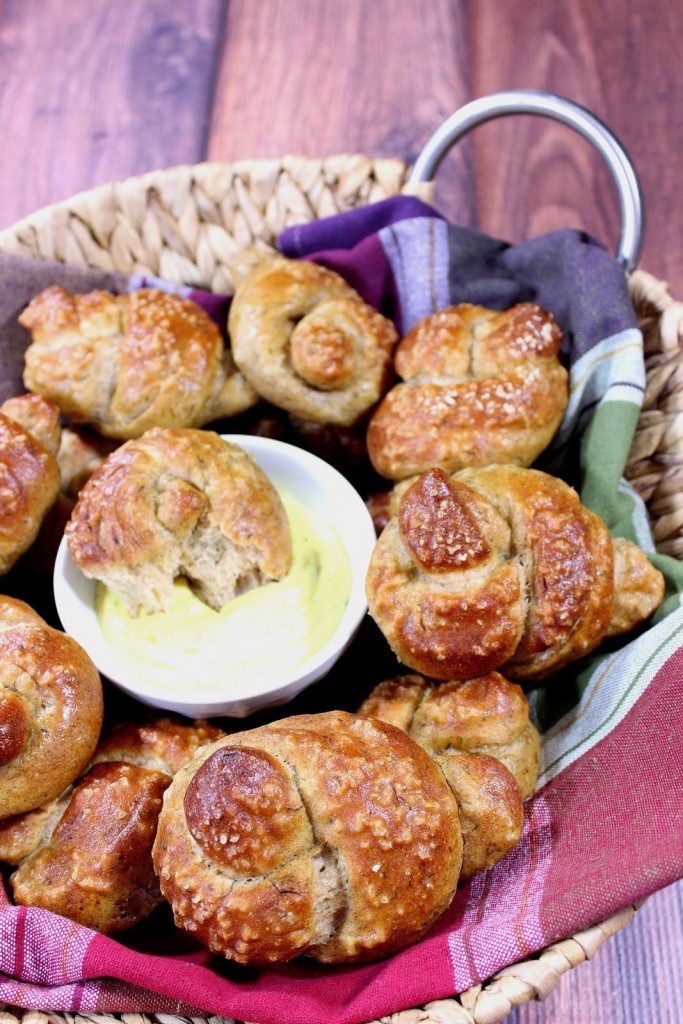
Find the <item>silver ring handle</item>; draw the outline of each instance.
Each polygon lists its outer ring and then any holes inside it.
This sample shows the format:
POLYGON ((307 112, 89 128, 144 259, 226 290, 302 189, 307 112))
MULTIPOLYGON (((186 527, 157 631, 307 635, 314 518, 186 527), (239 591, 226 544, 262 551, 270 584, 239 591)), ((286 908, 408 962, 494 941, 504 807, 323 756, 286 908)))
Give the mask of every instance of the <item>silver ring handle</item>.
POLYGON ((560 122, 572 128, 590 142, 601 155, 608 166, 616 186, 621 220, 621 232, 616 256, 629 272, 636 268, 641 250, 643 226, 643 208, 642 193, 638 176, 631 159, 621 143, 607 126, 589 110, 568 99, 548 92, 533 90, 513 90, 491 94, 469 102, 454 113, 433 133, 419 154, 408 180, 412 183, 431 181, 441 161, 453 145, 471 129, 490 120, 513 114, 527 114, 543 116, 560 122))

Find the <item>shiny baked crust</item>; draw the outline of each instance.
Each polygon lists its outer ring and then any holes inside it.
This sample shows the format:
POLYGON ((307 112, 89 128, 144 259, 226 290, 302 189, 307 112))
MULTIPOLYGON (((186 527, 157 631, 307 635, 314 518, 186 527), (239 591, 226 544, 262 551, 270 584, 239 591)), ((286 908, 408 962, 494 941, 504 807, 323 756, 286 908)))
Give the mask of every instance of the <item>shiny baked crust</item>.
POLYGON ((516 847, 521 837, 524 819, 523 802, 517 782, 511 772, 495 757, 480 753, 455 755, 451 752, 433 755, 455 797, 458 808, 463 844, 463 855, 460 878, 461 883, 477 873, 493 866, 516 847))
POLYGON ((457 804, 441 770, 426 752, 401 731, 379 721, 336 711, 323 714, 297 716, 233 735, 203 749, 192 763, 180 771, 166 794, 153 854, 162 890, 172 906, 176 922, 216 952, 243 963, 261 964, 288 960, 303 953, 325 962, 350 962, 384 957, 418 939, 449 904, 457 884, 463 854, 457 804))
POLYGON ((99 737, 103 715, 102 687, 98 672, 85 651, 69 636, 51 627, 25 603, 9 597, 0 596, 0 818, 5 818, 37 807, 55 797, 78 776, 92 755, 99 737))
POLYGON ((366 581, 368 609, 402 664, 435 679, 466 679, 484 675, 511 659, 521 640, 526 616, 526 585, 523 565, 515 555, 511 529, 505 518, 487 501, 466 485, 452 480, 440 469, 425 474, 408 488, 399 503, 397 515, 392 517, 380 536, 371 555, 366 581))
POLYGON ((85 775, 56 799, 39 808, 0 822, 0 859, 18 868, 9 879, 16 903, 48 909, 109 935, 139 924, 162 900, 150 855, 161 805, 161 798, 174 773, 195 755, 201 746, 224 735, 220 729, 202 721, 186 724, 165 717, 146 723, 122 723, 100 742, 85 775))
POLYGON ((98 744, 90 764, 114 761, 122 761, 173 776, 182 767, 193 759, 200 747, 216 741, 224 735, 224 730, 204 720, 197 720, 190 724, 168 717, 160 717, 147 722, 124 722, 114 726, 98 744))
POLYGON ((26 393, 8 399, 0 405, 0 412, 20 425, 40 443, 51 455, 56 456, 60 447, 62 435, 59 410, 56 405, 43 397, 35 394, 26 393))
POLYGON ((230 309, 228 327, 234 358, 240 370, 262 397, 299 418, 325 424, 352 425, 377 401, 390 384, 392 352, 399 337, 393 324, 365 302, 336 272, 316 264, 273 255, 260 263, 238 283, 230 309))
POLYGON ((665 584, 663 575, 651 564, 643 551, 635 544, 624 538, 613 538, 615 591, 611 617, 606 636, 616 636, 626 633, 647 619, 659 606, 664 598, 665 584))
POLYGON ((60 433, 57 407, 39 396, 23 395, 6 401, 0 408, 0 575, 7 573, 19 558, 35 541, 43 521, 56 499, 59 489, 59 471, 55 455, 60 433))
POLYGON ((486 676, 464 681, 436 682, 414 673, 388 679, 376 686, 359 708, 357 713, 381 719, 402 729, 432 755, 486 755, 500 761, 515 778, 523 800, 532 795, 538 775, 540 751, 540 737, 529 717, 528 701, 521 687, 505 679, 500 673, 492 672, 486 676))
POLYGON ((451 473, 464 467, 506 462, 528 467, 549 444, 558 427, 568 400, 568 375, 558 358, 563 333, 552 316, 534 303, 521 303, 502 313, 471 304, 453 306, 420 320, 399 344, 395 354, 395 369, 402 380, 387 393, 371 416, 367 433, 368 454, 377 472, 390 479, 400 480, 438 466, 451 473))
POLYGON ((370 612, 398 657, 407 666, 436 679, 470 679, 500 668, 511 678, 538 679, 594 649, 606 634, 612 611, 614 580, 612 543, 603 521, 579 502, 578 494, 561 480, 535 470, 509 465, 464 470, 450 477, 441 469, 429 470, 404 490, 397 512, 381 534, 371 558, 366 587, 370 612))
POLYGON ((20 905, 47 909, 107 934, 124 930, 144 919, 162 901, 149 856, 164 792, 171 779, 162 773, 119 762, 94 766, 74 788, 67 805, 48 842, 22 863, 12 875, 10 882, 15 902, 20 905))
POLYGON ((67 418, 77 423, 89 423, 106 436, 121 439, 135 438, 151 427, 197 427, 223 416, 232 416, 249 408, 259 398, 237 370, 214 321, 192 300, 156 289, 141 289, 119 297, 100 290, 77 296, 56 285, 40 293, 23 311, 18 321, 32 332, 32 343, 26 351, 24 381, 27 388, 54 401, 67 418))
POLYGON ((291 539, 289 523, 277 491, 247 452, 210 431, 187 429, 169 430, 155 429, 113 451, 83 487, 65 532, 72 557, 86 575, 102 581, 123 599, 132 614, 166 609, 172 597, 174 579, 184 575, 198 598, 217 610, 239 593, 270 580, 283 578, 291 564, 291 539))
POLYGON ((476 470, 465 470, 458 474, 458 479, 473 486, 502 512, 507 510, 513 534, 515 552, 523 563, 527 590, 527 610, 522 638, 513 656, 503 667, 503 673, 515 679, 539 679, 595 649, 606 635, 611 619, 614 594, 614 559, 612 542, 603 520, 580 502, 578 494, 563 481, 544 473, 512 467, 492 467, 476 470))

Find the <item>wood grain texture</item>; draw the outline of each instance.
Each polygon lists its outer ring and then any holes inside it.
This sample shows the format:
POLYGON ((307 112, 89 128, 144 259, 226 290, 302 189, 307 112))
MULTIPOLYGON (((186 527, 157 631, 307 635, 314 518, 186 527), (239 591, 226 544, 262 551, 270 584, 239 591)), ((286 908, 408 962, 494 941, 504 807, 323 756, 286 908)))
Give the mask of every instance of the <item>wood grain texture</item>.
POLYGON ((0 163, 0 226, 4 227, 36 209, 94 185, 177 163, 198 162, 203 153, 214 78, 215 41, 221 31, 225 0, 178 0, 171 5, 164 0, 123 0, 119 3, 85 0, 4 0, 0 12, 0 122, 4 157, 0 163))
MULTIPOLYGON (((474 96, 516 87, 543 89, 565 95, 589 108, 609 125, 628 151, 642 180, 646 218, 641 265, 660 278, 669 279, 677 295, 683 293, 683 243, 679 161, 683 148, 683 122, 677 113, 683 103, 683 76, 673 70, 680 65, 680 41, 683 30, 683 7, 665 0, 644 4, 581 0, 563 5, 521 3, 516 0, 482 0, 470 5, 471 85, 474 96)), ((568 225, 582 227, 614 248, 620 230, 614 186, 599 156, 569 128, 536 118, 513 117, 487 125, 476 132, 475 151, 478 220, 483 230, 516 240, 568 225)))
POLYGON ((683 955, 683 881, 650 898, 637 913, 632 923, 605 943, 593 961, 578 966, 564 975, 558 984, 543 1002, 531 1002, 512 1011, 506 1019, 506 1024, 633 1024, 679 1024, 683 1019, 683 994, 681 990, 683 955))
MULTIPOLYGON (((259 0, 230 0, 208 145, 208 158, 220 160, 289 154, 324 156, 342 152, 358 152, 413 161, 429 134, 468 97, 468 53, 464 2, 437 0, 416 7, 393 0, 344 0, 259 0)), ((472 174, 463 148, 444 171, 441 190, 449 195, 452 214, 465 222, 472 217, 472 174)))

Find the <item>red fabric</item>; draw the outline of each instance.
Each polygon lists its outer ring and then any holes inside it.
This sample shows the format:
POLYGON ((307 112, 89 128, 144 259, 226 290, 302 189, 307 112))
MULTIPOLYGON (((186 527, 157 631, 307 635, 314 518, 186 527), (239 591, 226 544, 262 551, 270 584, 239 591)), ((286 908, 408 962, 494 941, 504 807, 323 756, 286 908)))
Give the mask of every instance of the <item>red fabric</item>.
POLYGON ((679 649, 668 659, 649 684, 631 713, 585 755, 556 777, 543 791, 553 820, 553 856, 542 906, 543 929, 552 941, 605 919, 617 910, 679 879, 683 871, 681 844, 683 837, 683 649, 679 649))

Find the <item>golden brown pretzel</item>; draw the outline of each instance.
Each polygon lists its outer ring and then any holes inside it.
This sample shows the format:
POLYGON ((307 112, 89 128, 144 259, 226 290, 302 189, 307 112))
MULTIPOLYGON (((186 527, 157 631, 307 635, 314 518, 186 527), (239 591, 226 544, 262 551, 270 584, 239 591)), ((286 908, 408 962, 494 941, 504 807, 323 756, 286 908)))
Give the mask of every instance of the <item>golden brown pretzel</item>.
POLYGON ((16 903, 48 909, 110 935, 139 923, 163 901, 152 865, 151 851, 163 794, 175 771, 190 759, 204 743, 213 742, 223 733, 207 723, 184 724, 168 719, 160 719, 145 725, 127 723, 117 727, 99 744, 89 768, 74 787, 70 787, 59 797, 38 809, 0 822, 0 859, 16 867, 9 880, 16 903))
POLYGON ((484 677, 462 682, 436 683, 416 674, 399 676, 379 684, 362 704, 357 713, 382 720, 404 730, 438 762, 456 798, 463 836, 463 859, 461 881, 496 862, 515 844, 519 822, 519 802, 533 793, 538 774, 541 738, 528 716, 528 703, 521 687, 507 681, 497 672, 484 677))
MULTIPOLYGON (((381 958, 417 940, 448 905, 456 889, 461 867, 462 839, 457 802, 441 767, 404 732, 378 720, 339 712, 296 716, 228 737, 202 750, 192 763, 180 771, 166 794, 153 855, 163 892, 173 908, 176 922, 214 950, 243 963, 279 962, 303 953, 325 962, 347 962, 381 958)), ((506 802, 507 845, 484 864, 492 863, 518 843, 522 821, 521 798, 510 773, 494 762, 510 781, 511 791, 501 792, 490 802, 506 802)))
POLYGON ((389 726, 336 711, 322 715, 299 716, 232 736, 202 751, 193 764, 179 773, 164 803, 154 854, 163 892, 173 907, 176 921, 213 949, 241 962, 261 963, 288 960, 302 952, 330 963, 385 956, 419 937, 448 905, 457 885, 462 849, 457 807, 439 769, 411 739, 389 726))
POLYGON ((493 866, 515 847, 520 839, 523 823, 523 804, 519 788, 513 775, 498 758, 482 753, 452 755, 447 753, 432 755, 442 772, 455 798, 458 809, 463 843, 463 857, 459 881, 464 882, 480 871, 493 866))
POLYGON ((7 400, 0 408, 0 575, 7 573, 18 559, 33 543, 48 512, 56 500, 59 489, 59 470, 55 456, 59 443, 60 430, 57 407, 40 397, 29 394, 7 400))
POLYGON ((89 657, 72 638, 51 627, 25 603, 3 595, 0 599, 0 819, 34 808, 55 797, 76 778, 91 757, 99 736, 103 714, 102 688, 99 675, 89 657))
POLYGON ((238 284, 229 312, 228 329, 236 365, 261 396, 303 420, 340 425, 352 425, 381 397, 389 383, 393 350, 398 338, 394 325, 365 302, 336 272, 310 262, 289 260, 275 255, 261 262, 238 284))
POLYGON ((451 473, 465 467, 507 462, 528 467, 551 441, 567 405, 567 373, 558 360, 562 334, 552 315, 532 303, 522 303, 502 313, 469 304, 449 307, 418 322, 396 348, 395 368, 402 380, 391 389, 373 413, 367 431, 368 454, 377 472, 390 479, 403 479, 438 466, 451 473))
POLYGON ((198 720, 190 724, 167 717, 160 717, 144 723, 121 723, 112 728, 99 742, 90 764, 114 761, 122 761, 172 776, 195 756, 199 748, 220 738, 224 733, 222 729, 204 720, 198 720))
POLYGON ((18 321, 32 332, 32 343, 26 352, 24 381, 27 388, 54 400, 65 416, 77 423, 89 423, 106 436, 121 439, 135 438, 151 427, 200 426, 222 416, 236 415, 253 405, 259 397, 237 371, 215 323, 192 300, 155 289, 141 289, 119 297, 98 290, 85 295, 73 295, 57 285, 38 294, 22 313, 18 321))
POLYGON ((60 448, 62 433, 58 406, 41 396, 27 393, 8 398, 0 407, 0 412, 20 425, 39 442, 51 455, 56 456, 60 448))
POLYGON ((168 608, 176 576, 185 576, 198 598, 217 610, 237 594, 266 581, 281 578, 289 569, 291 558, 291 534, 286 514, 278 493, 252 458, 242 449, 209 431, 188 429, 168 430, 155 429, 123 445, 109 456, 83 487, 65 532, 72 557, 85 574, 102 581, 124 600, 133 615, 141 608, 151 612, 168 608))
MULTIPOLYGON (((540 678, 594 649, 606 634, 611 623, 615 583, 613 545, 602 519, 581 504, 577 494, 565 482, 538 471, 511 465, 464 470, 451 477, 440 469, 430 470, 401 491, 397 511, 382 532, 371 558, 366 587, 370 612, 398 657, 406 665, 435 679, 465 679, 478 677, 500 667, 511 678, 540 678)), ((663 578, 652 566, 647 567, 648 586, 639 588, 640 602, 631 602, 630 627, 653 612, 663 595, 663 578)))
POLYGON ((524 800, 532 795, 538 775, 541 737, 529 718, 528 701, 522 689, 495 671, 486 676, 465 681, 433 682, 418 674, 408 674, 389 679, 376 686, 359 708, 357 713, 381 719, 402 729, 432 755, 483 754, 498 759, 514 776, 524 800))

